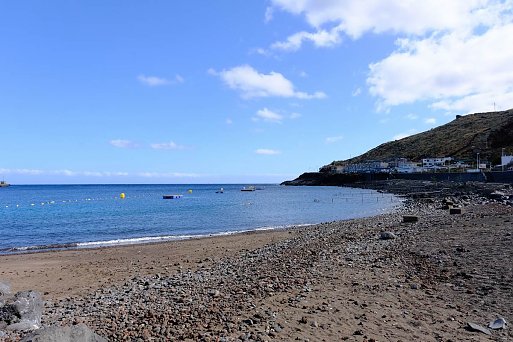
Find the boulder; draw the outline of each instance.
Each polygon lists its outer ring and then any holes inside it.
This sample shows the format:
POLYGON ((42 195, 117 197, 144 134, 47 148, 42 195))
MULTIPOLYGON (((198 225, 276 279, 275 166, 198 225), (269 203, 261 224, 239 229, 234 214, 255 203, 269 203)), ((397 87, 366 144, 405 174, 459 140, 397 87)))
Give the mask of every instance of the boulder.
POLYGON ((91 329, 84 324, 79 324, 72 326, 54 326, 37 330, 26 336, 20 342, 107 342, 107 340, 93 332, 91 329))

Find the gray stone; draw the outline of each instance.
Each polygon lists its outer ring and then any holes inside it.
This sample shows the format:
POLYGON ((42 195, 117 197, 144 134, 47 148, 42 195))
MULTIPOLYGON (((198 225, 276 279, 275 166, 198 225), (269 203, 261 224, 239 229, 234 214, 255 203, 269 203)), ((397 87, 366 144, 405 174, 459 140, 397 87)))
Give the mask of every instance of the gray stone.
POLYGON ((84 324, 79 324, 71 327, 67 326, 62 327, 56 326, 37 330, 23 338, 20 342, 107 342, 107 340, 93 332, 93 331, 84 324))
POLYGON ((491 335, 491 334, 490 330, 480 325, 474 323, 468 322, 467 325, 467 329, 471 331, 480 332, 481 332, 487 335, 491 335))
POLYGON ((501 317, 499 318, 498 318, 494 321, 490 322, 488 326, 489 328, 495 330, 500 329, 504 329, 507 323, 505 319, 501 317))
POLYGON ((384 232, 380 232, 380 239, 383 240, 396 239, 396 235, 394 233, 387 231, 382 231, 384 232))

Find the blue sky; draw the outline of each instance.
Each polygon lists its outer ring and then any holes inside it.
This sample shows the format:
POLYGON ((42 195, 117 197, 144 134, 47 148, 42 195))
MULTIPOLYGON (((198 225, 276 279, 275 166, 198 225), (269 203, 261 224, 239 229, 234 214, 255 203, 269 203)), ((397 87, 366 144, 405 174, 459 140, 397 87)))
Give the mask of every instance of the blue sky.
POLYGON ((55 183, 240 183, 282 182, 331 162, 356 156, 382 143, 430 129, 453 120, 453 115, 513 108, 513 38, 512 1, 463 0, 443 1, 336 1, 332 0, 206 1, 55 1, 0 1, 0 118, 2 122, 0 176, 14 184, 55 183))

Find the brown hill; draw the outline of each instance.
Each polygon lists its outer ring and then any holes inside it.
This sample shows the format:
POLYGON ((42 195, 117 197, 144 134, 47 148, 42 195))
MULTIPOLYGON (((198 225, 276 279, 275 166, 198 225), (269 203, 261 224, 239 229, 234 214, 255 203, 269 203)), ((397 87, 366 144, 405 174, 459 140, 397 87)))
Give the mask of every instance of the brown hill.
MULTIPOLYGON (((475 160, 478 152, 483 162, 487 161, 496 165, 500 163, 500 158, 503 147, 510 155, 513 151, 513 109, 505 111, 480 113, 458 116, 451 122, 425 132, 414 135, 398 140, 385 143, 378 146, 359 156, 346 160, 333 162, 329 165, 336 165, 346 163, 355 163, 372 160, 383 161, 391 161, 397 158, 406 158, 415 161, 431 157, 453 157, 459 160, 475 160)), ((328 165, 320 169, 326 169, 328 165)))

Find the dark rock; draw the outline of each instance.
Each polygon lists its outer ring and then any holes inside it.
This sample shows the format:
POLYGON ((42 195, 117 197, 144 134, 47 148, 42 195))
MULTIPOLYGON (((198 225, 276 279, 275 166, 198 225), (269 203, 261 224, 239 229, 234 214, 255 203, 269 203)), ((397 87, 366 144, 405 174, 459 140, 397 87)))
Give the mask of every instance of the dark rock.
POLYGON ((467 325, 467 330, 477 332, 481 332, 487 335, 491 335, 491 331, 486 328, 480 325, 474 323, 468 322, 467 325))
POLYGON ((403 222, 406 223, 417 222, 418 220, 418 216, 412 215, 404 215, 403 218, 403 222))
POLYGON ((451 208, 450 207, 449 212, 451 215, 457 214, 461 214, 463 213, 463 209, 461 208, 451 208))
POLYGON ((396 239, 397 236, 393 233, 388 231, 382 231, 384 232, 380 232, 380 239, 383 240, 396 239))

